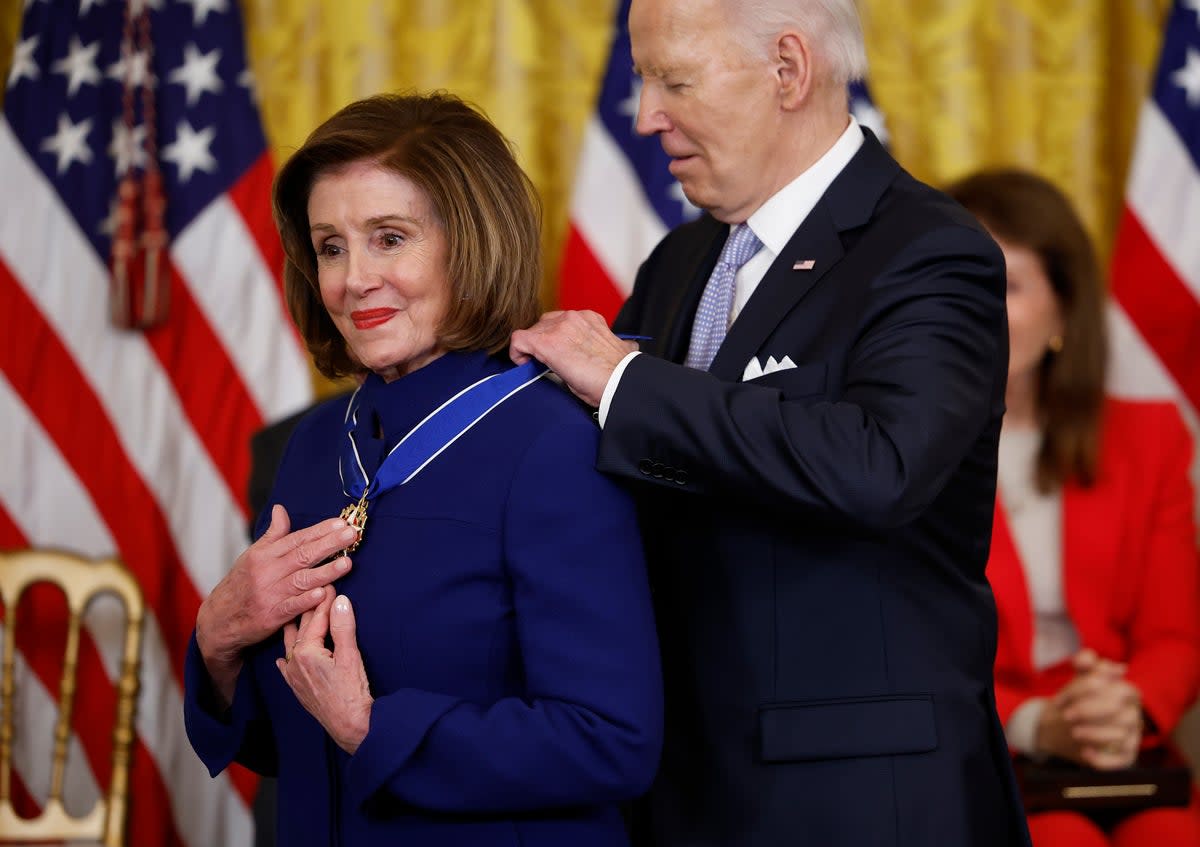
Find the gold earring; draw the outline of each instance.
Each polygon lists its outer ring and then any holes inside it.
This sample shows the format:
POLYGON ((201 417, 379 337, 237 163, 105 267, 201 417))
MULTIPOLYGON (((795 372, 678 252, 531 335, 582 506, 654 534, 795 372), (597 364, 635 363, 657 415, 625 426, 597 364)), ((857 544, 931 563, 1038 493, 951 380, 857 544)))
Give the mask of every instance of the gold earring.
POLYGON ((1049 338, 1047 344, 1050 351, 1054 353, 1059 353, 1063 350, 1064 344, 1063 336, 1055 334, 1049 338))

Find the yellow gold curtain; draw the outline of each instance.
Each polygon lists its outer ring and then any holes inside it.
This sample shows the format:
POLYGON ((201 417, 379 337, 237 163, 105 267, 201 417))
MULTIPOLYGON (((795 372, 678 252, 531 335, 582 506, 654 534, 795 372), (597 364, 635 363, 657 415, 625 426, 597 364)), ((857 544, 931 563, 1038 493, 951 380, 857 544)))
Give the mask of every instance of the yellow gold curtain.
MULTIPOLYGON (((1139 106, 1153 68, 1169 0, 860 0, 871 67, 869 85, 889 124, 893 153, 917 176, 938 185, 983 165, 1012 164, 1033 168, 1055 181, 1075 199, 1104 258, 1110 248, 1139 106)), ((513 142, 545 202, 546 305, 555 303, 555 275, 582 126, 591 109, 608 48, 614 0, 243 0, 251 65, 256 73, 267 133, 277 158, 284 158, 321 119, 354 98, 382 90, 445 87, 482 106, 513 142)), ((22 5, 21 0, 0 0, 0 56, 6 70, 22 5)))
POLYGON ((934 184, 945 183, 983 165, 1018 165, 1036 170, 1063 188, 1075 202, 1106 260, 1122 200, 1125 175, 1140 104, 1150 84, 1169 0, 870 0, 861 3, 870 64, 869 84, 888 121, 894 155, 916 176, 934 184))

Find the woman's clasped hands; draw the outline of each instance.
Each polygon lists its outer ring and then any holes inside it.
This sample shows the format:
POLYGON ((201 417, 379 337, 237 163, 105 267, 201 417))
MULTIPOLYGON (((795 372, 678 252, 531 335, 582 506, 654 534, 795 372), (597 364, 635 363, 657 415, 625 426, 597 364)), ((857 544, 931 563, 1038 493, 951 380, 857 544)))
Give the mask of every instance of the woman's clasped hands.
POLYGON ((196 629, 197 644, 216 691, 226 707, 232 702, 244 650, 271 636, 303 614, 334 598, 330 584, 351 570, 351 561, 347 555, 325 561, 351 544, 358 534, 340 518, 333 518, 291 533, 289 515, 281 505, 273 506, 270 525, 263 535, 238 557, 229 573, 220 581, 200 607, 196 629))
POLYGON ((1045 704, 1038 731, 1038 748, 1045 752, 1075 761, 1100 770, 1113 770, 1130 766, 1138 756, 1144 728, 1140 694, 1137 688, 1125 678, 1126 668, 1124 664, 1101 658, 1092 650, 1084 649, 1074 657, 1075 677, 1045 704))

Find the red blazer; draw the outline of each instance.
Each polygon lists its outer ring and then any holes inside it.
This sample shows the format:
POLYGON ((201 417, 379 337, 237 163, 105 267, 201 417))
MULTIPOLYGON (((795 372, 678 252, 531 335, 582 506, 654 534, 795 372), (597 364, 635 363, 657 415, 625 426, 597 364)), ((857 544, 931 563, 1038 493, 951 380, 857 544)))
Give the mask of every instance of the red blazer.
MULTIPOLYGON (((1069 484, 1062 489, 1064 590, 1068 612, 1082 643, 1108 659, 1129 663, 1128 679, 1140 689, 1145 710, 1162 733, 1169 733, 1200 690, 1200 576, 1192 489, 1189 478, 1191 439, 1176 408, 1172 404, 1107 400, 1104 414, 1098 480, 1091 489, 1069 484)), ((1023 570, 999 497, 987 574, 995 593, 999 619, 999 638, 995 669, 998 709, 1005 724, 1016 707, 1031 696, 1050 696, 1070 678, 1064 666, 1036 672, 1032 664, 1033 627, 1030 600, 1023 570)))

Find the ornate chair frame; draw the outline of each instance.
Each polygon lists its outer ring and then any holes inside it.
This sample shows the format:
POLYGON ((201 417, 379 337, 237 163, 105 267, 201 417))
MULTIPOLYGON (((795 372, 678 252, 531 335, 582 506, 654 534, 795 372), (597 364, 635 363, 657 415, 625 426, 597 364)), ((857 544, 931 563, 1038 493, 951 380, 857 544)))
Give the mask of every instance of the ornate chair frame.
POLYGON ((117 559, 90 560, 65 551, 27 550, 0 553, 0 596, 5 608, 0 715, 0 841, 91 840, 108 847, 124 845, 130 755, 139 678, 144 615, 144 597, 132 573, 117 559), (36 583, 51 583, 65 592, 69 613, 67 640, 58 695, 59 713, 55 727, 50 794, 40 815, 32 819, 17 816, 12 800, 12 767, 15 690, 15 638, 18 603, 27 588, 36 583), (126 617, 115 723, 112 739, 112 766, 108 790, 84 817, 70 816, 63 804, 64 777, 72 714, 76 697, 79 638, 83 614, 91 599, 101 593, 114 593, 123 603, 126 617))

